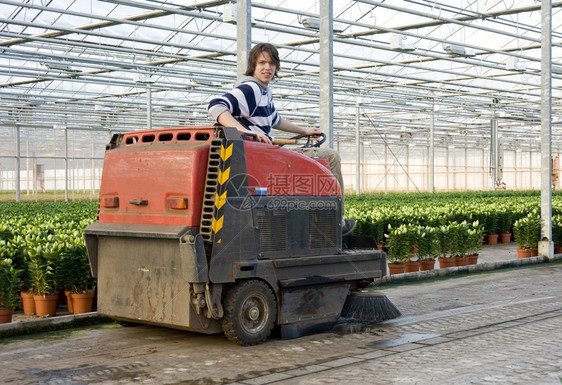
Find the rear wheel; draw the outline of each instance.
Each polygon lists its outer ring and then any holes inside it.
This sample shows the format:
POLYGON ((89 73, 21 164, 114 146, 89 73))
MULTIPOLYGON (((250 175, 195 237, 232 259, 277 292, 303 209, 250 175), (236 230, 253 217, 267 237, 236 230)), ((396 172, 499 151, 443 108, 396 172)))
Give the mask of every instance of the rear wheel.
POLYGON ((270 334, 274 325, 277 313, 276 302, 274 294, 270 287, 262 281, 254 280, 249 280, 237 284, 229 289, 225 297, 224 304, 224 316, 221 321, 223 330, 227 338, 232 341, 244 346, 255 345, 264 342, 270 334))

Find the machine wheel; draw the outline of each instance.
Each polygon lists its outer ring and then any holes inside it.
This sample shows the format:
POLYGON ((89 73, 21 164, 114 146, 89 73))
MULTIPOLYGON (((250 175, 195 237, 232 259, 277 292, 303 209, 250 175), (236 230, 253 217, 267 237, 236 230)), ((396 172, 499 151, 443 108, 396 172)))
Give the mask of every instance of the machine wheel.
POLYGON ((249 280, 237 284, 229 289, 225 297, 224 304, 224 316, 221 321, 223 331, 227 338, 232 341, 245 346, 255 345, 264 342, 271 332, 275 322, 277 313, 276 300, 273 292, 269 286, 262 281, 254 280, 249 280))

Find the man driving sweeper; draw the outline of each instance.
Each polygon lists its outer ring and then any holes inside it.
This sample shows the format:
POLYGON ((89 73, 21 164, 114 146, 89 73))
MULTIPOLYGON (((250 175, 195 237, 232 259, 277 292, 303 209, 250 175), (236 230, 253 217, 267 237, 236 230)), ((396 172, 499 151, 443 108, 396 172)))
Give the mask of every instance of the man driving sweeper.
MULTIPOLYGON (((311 136, 319 135, 323 133, 317 128, 307 128, 299 126, 280 116, 275 109, 271 90, 269 84, 277 75, 280 68, 280 61, 277 49, 269 43, 259 43, 250 50, 247 69, 244 77, 237 82, 231 91, 210 101, 208 108, 208 112, 217 122, 224 126, 236 127, 240 133, 247 132, 256 135, 260 142, 271 144, 272 140, 271 132, 272 128, 283 131, 311 136)), ((332 149, 315 147, 316 148, 299 148, 294 150, 311 157, 318 158, 327 158, 332 172, 339 182, 342 192, 342 214, 343 212, 343 180, 341 172, 341 161, 338 153, 332 149)), ((342 220, 342 235, 349 235, 357 225, 354 219, 342 220)))

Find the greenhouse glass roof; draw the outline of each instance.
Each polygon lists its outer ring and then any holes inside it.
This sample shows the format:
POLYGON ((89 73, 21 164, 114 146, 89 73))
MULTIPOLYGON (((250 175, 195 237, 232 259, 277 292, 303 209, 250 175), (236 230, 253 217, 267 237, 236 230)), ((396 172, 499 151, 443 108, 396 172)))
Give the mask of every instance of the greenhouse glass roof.
MULTIPOLYGON (((34 148, 40 152, 49 153, 49 142, 41 140, 44 134, 61 127, 92 132, 75 138, 89 147, 93 134, 138 129, 147 127, 147 104, 150 99, 153 127, 213 124, 205 112, 209 99, 229 89, 236 80, 237 30, 232 11, 236 6, 228 1, 182 0, 0 0, 0 133, 8 140, 15 126, 25 129, 28 136, 37 136, 34 148)), ((489 146, 490 121, 496 118, 505 146, 511 148, 538 148, 540 141, 541 85, 541 3, 533 0, 458 0, 454 1, 398 0, 377 1, 359 0, 355 1, 334 1, 333 74, 334 135, 339 142, 354 142, 356 112, 359 107, 363 140, 383 137, 390 142, 403 142, 405 137, 413 144, 427 145, 429 127, 433 121, 437 145, 489 146)), ((252 1, 252 43, 267 41, 278 46, 282 60, 281 76, 273 85, 277 108, 285 116, 303 125, 319 125, 319 31, 314 26, 319 17, 319 2, 312 0, 252 1)), ((562 139, 562 1, 552 1, 552 70, 553 146, 559 146, 562 139)))

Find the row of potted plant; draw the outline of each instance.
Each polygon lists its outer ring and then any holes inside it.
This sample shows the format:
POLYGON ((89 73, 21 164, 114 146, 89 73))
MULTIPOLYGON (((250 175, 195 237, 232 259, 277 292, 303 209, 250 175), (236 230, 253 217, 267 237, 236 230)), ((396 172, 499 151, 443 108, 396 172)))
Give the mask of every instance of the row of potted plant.
MULTIPOLYGON (((428 226, 437 227, 455 222, 459 223, 465 220, 469 222, 478 221, 483 227, 487 242, 491 244, 495 242, 492 237, 496 234, 503 235, 503 242, 510 242, 515 229, 514 224, 519 220, 540 209, 540 195, 538 191, 495 191, 487 192, 439 193, 435 194, 423 193, 397 194, 370 194, 352 195, 346 199, 346 210, 347 216, 357 218, 357 227, 354 234, 373 236, 379 245, 386 242, 385 236, 391 228, 395 228, 403 224, 411 226, 428 226)), ((562 192, 554 192, 553 197, 553 240, 555 244, 562 246, 562 226, 557 226, 557 218, 562 217, 562 192)))
POLYGON ((18 293, 21 283, 20 274, 22 273, 13 265, 12 260, 8 258, 0 259, 0 323, 4 323, 11 322, 14 309, 18 306, 20 301, 18 293))
POLYGON ((76 294, 87 294, 86 304, 92 308, 95 282, 91 275, 87 255, 81 230, 95 219, 96 206, 93 202, 66 203, 62 202, 57 204, 51 203, 0 203, 0 258, 6 266, 9 262, 11 272, 17 272, 18 284, 5 287, 3 278, 0 284, 0 296, 14 298, 14 292, 17 297, 17 302, 0 304, 0 309, 14 308, 20 305, 19 296, 21 294, 24 313, 42 316, 55 316, 60 292, 67 292, 67 301, 70 312, 83 312, 89 309, 73 308, 74 301, 72 297, 76 294))
MULTIPOLYGON (((386 245, 389 264, 389 269, 395 269, 399 272, 408 272, 407 264, 413 262, 419 262, 421 270, 432 269, 436 258, 440 263, 440 267, 447 265, 465 265, 470 263, 469 256, 477 257, 482 244, 482 239, 484 232, 484 227, 477 221, 472 222, 462 221, 436 227, 431 226, 411 225, 402 224, 395 228, 389 225, 389 232, 385 236, 387 240, 386 245)), ((476 263, 473 257, 472 263, 476 263)))
POLYGON ((69 311, 76 314, 91 311, 95 293, 96 281, 91 275, 85 247, 81 245, 67 246, 59 250, 52 249, 48 252, 38 249, 26 256, 27 268, 23 270, 17 269, 10 258, 6 258, 1 261, 0 284, 0 310, 12 311, 20 305, 20 295, 21 295, 24 314, 42 316, 55 316, 61 292, 65 293, 69 311))

